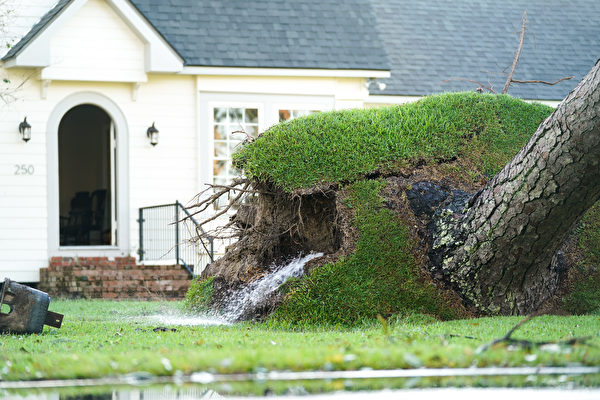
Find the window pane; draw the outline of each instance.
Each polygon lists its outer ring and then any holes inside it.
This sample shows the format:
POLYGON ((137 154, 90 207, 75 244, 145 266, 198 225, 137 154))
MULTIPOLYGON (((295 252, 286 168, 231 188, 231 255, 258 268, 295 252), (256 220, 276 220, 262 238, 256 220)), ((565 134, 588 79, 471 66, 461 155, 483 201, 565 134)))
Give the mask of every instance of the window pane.
POLYGON ((309 115, 320 111, 316 110, 296 109, 294 110, 279 110, 279 121, 281 122, 299 117, 309 115))
POLYGON ((231 122, 238 123, 243 122, 242 116, 243 114, 243 110, 245 109, 239 108, 231 108, 230 110, 229 108, 230 120, 231 122))
MULTIPOLYGON (((251 137, 256 138, 258 134, 258 126, 254 125, 250 125, 246 127, 246 133, 251 136, 251 137)), ((245 139, 245 138, 246 137, 242 138, 245 139)))
POLYGON ((227 168, 227 161, 223 160, 215 160, 214 162, 214 166, 213 170, 215 177, 226 177, 227 173, 226 166, 227 168))
POLYGON ((296 118, 299 117, 308 115, 312 112, 309 110, 296 110, 294 117, 296 118))
MULTIPOLYGON (((213 171, 213 183, 221 185, 228 184, 235 178, 241 175, 242 171, 233 168, 231 161, 231 155, 239 149, 248 136, 255 137, 258 135, 258 126, 259 122, 258 113, 258 108, 247 108, 239 107, 235 108, 223 107, 215 107, 213 110, 214 120, 213 127, 214 148, 213 171), (244 131, 235 133, 235 131, 244 131)), ((214 205, 218 208, 223 206, 227 199, 221 199, 214 205)))
POLYGON ((215 123, 226 122, 227 118, 227 108, 219 108, 215 107, 214 110, 214 121, 215 123))
POLYGON ((291 115, 290 110, 279 110, 279 121, 282 122, 290 119, 291 117, 291 115))
POLYGON ((257 123, 258 121, 258 109, 250 108, 245 110, 245 122, 248 123, 257 123))
POLYGON ((230 136, 230 139, 237 142, 241 141, 245 139, 246 139, 246 135, 240 130, 235 130, 237 131, 232 132, 230 136))
POLYGON ((214 139, 217 140, 226 140, 227 138, 227 130, 225 125, 215 125, 214 128, 214 139))
POLYGON ((242 142, 236 141, 230 141, 229 143, 229 147, 230 155, 234 153, 238 148, 239 150, 240 144, 242 142))
POLYGON ((216 158, 226 158, 228 157, 227 146, 227 142, 217 141, 215 141, 215 149, 214 154, 216 158))

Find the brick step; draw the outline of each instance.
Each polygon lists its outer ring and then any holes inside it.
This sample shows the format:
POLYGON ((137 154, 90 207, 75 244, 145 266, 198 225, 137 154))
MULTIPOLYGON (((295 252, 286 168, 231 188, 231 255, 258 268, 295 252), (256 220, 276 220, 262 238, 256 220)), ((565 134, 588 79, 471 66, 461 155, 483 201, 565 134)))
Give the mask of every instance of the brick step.
POLYGON ((137 265, 133 257, 116 258, 112 260, 105 257, 81 257, 77 258, 61 257, 54 257, 50 260, 49 267, 40 270, 40 288, 55 297, 100 298, 111 299, 180 299, 184 297, 189 287, 191 280, 189 273, 185 268, 179 265, 137 265))

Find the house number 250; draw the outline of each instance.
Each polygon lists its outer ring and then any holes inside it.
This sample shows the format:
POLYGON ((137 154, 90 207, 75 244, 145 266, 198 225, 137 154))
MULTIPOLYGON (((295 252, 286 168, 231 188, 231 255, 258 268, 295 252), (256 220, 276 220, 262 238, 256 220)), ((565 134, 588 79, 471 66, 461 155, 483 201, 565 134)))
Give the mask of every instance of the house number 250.
POLYGON ((15 170, 14 175, 33 175, 35 170, 34 171, 34 166, 30 164, 23 164, 17 165, 18 164, 14 165, 15 170))

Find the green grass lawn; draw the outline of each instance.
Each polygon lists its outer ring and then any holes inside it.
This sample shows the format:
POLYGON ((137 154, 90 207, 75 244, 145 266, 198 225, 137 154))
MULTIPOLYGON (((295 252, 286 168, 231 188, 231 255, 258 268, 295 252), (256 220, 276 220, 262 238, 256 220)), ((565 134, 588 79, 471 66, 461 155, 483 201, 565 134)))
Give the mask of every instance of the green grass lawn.
POLYGON ((41 335, 0 335, 0 380, 17 380, 98 377, 144 371, 156 375, 170 375, 180 371, 184 373, 199 371, 226 373, 272 370, 348 370, 368 367, 376 369, 428 367, 510 366, 537 365, 552 366, 581 365, 600 366, 600 315, 562 317, 546 316, 536 318, 519 329, 513 336, 520 339, 541 340, 563 340, 576 336, 594 336, 588 343, 571 346, 548 346, 525 350, 499 345, 480 354, 475 351, 482 344, 502 336, 519 321, 520 317, 501 317, 441 322, 427 316, 415 315, 390 321, 387 329, 379 322, 371 322, 352 328, 318 327, 289 329, 282 325, 244 323, 227 326, 173 326, 177 331, 154 331, 161 323, 145 317, 161 313, 168 314, 182 309, 181 303, 80 301, 52 301, 51 310, 66 314, 62 329, 46 328, 41 335))

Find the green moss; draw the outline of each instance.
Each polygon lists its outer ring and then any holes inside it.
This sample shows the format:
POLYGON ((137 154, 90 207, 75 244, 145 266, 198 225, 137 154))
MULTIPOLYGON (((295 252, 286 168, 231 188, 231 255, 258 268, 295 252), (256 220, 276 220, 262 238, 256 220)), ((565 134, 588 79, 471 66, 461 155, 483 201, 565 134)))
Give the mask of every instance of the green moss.
POLYGON ((395 165, 418 160, 433 162, 458 157, 469 163, 479 174, 493 174, 512 158, 535 131, 537 127, 551 112, 552 108, 538 104, 530 104, 506 95, 492 95, 467 92, 431 96, 410 104, 381 108, 338 111, 314 114, 274 126, 234 155, 234 162, 245 170, 247 176, 274 183, 287 190, 310 187, 323 182, 351 182, 379 168, 391 168, 395 165))
POLYGON ((409 236, 408 229, 391 210, 381 207, 381 198, 378 193, 384 183, 373 180, 362 180, 348 187, 349 194, 345 203, 355 210, 355 223, 359 231, 359 239, 354 254, 333 263, 314 269, 305 279, 292 281, 286 285, 287 295, 283 303, 270 318, 281 323, 326 325, 330 324, 353 325, 365 319, 375 318, 379 314, 384 315, 420 312, 446 319, 456 317, 457 313, 444 303, 435 287, 422 277, 413 254, 415 245, 409 236))
POLYGON ((188 291, 187 291, 184 304, 187 309, 194 311, 201 312, 209 310, 209 305, 214 292, 213 285, 214 276, 203 280, 197 278, 193 280, 188 291))
POLYGON ((582 258, 579 263, 571 273, 572 279, 572 287, 570 292, 564 300, 564 304, 567 311, 576 314, 581 314, 593 312, 600 312, 600 203, 596 203, 583 217, 575 231, 577 241, 581 252, 582 258))

